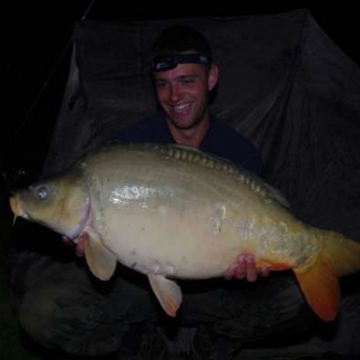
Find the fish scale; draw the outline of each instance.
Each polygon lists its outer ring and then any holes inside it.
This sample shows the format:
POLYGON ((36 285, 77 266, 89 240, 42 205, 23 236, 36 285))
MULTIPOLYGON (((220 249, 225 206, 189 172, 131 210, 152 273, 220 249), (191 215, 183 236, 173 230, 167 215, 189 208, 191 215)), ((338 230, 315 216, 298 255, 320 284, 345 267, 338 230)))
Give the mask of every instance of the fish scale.
POLYGON ((277 201, 284 206, 289 207, 290 205, 288 202, 279 191, 270 185, 264 182, 254 174, 249 172, 244 169, 239 169, 239 166, 236 165, 225 159, 182 145, 175 145, 177 146, 166 144, 139 144, 136 143, 128 145, 134 150, 138 149, 142 151, 145 149, 165 156, 166 158, 180 160, 200 165, 212 169, 224 172, 235 177, 239 181, 249 186, 254 191, 259 192, 268 202, 273 200, 277 201))

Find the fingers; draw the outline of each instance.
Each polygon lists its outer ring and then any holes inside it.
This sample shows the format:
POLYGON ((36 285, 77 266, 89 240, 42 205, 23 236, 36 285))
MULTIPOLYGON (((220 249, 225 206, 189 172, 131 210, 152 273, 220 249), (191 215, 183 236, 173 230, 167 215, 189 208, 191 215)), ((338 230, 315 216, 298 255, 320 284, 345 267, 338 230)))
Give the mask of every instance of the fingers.
POLYGON ((270 272, 269 266, 268 268, 267 266, 265 267, 260 268, 260 274, 262 277, 266 277, 269 276, 270 272))
POLYGON ((69 246, 73 246, 74 244, 74 242, 66 236, 64 236, 66 235, 62 236, 62 239, 63 243, 69 246))
POLYGON ((246 279, 252 282, 257 279, 257 273, 255 265, 255 260, 253 255, 247 254, 240 254, 231 265, 223 277, 228 280, 235 278, 242 280, 242 279, 246 279))
POLYGON ((89 242, 89 234, 86 232, 82 232, 84 233, 81 233, 76 242, 76 243, 69 238, 65 236, 62 236, 62 240, 66 245, 71 246, 76 245, 75 252, 76 255, 80 257, 83 257, 84 255, 86 243, 89 242))
POLYGON ((228 280, 234 278, 242 280, 245 279, 250 282, 253 282, 257 280, 258 276, 265 277, 269 275, 270 271, 268 267, 263 267, 259 269, 256 268, 256 264, 254 255, 250 254, 240 254, 231 265, 223 277, 228 280))
POLYGON ((237 271, 237 267, 235 262, 232 264, 231 265, 226 272, 223 277, 227 280, 230 280, 235 277, 237 271))
POLYGON ((75 251, 76 255, 80 257, 84 256, 85 251, 85 247, 89 241, 89 234, 86 232, 82 232, 79 237, 76 245, 76 249, 75 251))
MULTIPOLYGON (((253 282, 257 280, 257 271, 255 263, 255 259, 253 255, 244 255, 242 261, 244 268, 245 275, 245 279, 250 282, 253 282)), ((244 278, 243 275, 240 279, 244 278)))

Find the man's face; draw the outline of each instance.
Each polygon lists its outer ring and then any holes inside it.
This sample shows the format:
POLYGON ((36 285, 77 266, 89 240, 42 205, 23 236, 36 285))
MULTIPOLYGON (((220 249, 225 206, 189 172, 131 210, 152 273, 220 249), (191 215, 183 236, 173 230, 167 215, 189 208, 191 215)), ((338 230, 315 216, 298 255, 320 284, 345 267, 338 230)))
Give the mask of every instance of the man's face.
POLYGON ((172 70, 154 72, 155 85, 157 98, 166 115, 168 121, 179 130, 184 130, 193 128, 205 119, 208 115, 208 107, 209 91, 216 85, 217 79, 217 69, 214 65, 210 69, 203 65, 199 64, 179 64, 172 70))

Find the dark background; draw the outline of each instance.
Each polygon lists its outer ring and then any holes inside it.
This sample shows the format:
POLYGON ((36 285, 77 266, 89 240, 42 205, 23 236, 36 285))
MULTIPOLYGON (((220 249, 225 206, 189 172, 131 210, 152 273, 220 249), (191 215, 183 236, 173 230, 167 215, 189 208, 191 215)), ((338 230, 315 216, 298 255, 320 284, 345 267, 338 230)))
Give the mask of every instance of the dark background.
POLYGON ((67 76, 69 60, 71 37, 74 23, 83 18, 114 21, 124 21, 169 18, 213 16, 221 16, 267 14, 274 14, 301 8, 308 8, 320 26, 338 46, 356 62, 360 64, 357 36, 358 31, 357 11, 352 7, 310 5, 303 2, 291 6, 269 5, 254 6, 222 3, 222 7, 211 5, 197 10, 183 2, 171 2, 154 5, 126 4, 129 8, 119 5, 119 1, 78 0, 74 1, 11 1, 2 6, 1 35, 1 63, 3 92, 2 111, 2 128, 0 142, 1 157, 0 162, 0 170, 20 184, 35 180, 40 170, 47 148, 48 142, 58 110, 67 76), (16 175, 23 172, 27 175, 20 177, 16 175))
MULTIPOLYGON (((43 1, 13 1, 5 2, 1 7, 1 46, 0 64, 2 88, 0 146, 0 171, 6 174, 7 179, 14 181, 16 186, 26 185, 37 178, 44 159, 61 100, 68 72, 71 40, 74 23, 85 17, 91 19, 114 21, 124 21, 188 17, 274 14, 302 8, 308 8, 319 25, 338 46, 360 66, 360 57, 358 35, 358 13, 354 4, 351 8, 341 5, 309 5, 303 2, 291 6, 267 5, 241 5, 233 0, 230 6, 221 0, 222 7, 210 5, 198 11, 184 1, 142 6, 139 2, 125 3, 129 8, 119 5, 120 1, 101 0, 43 1)), ((1 185, 8 186, 8 182, 1 182, 0 186, 0 314, 0 358, 5 360, 35 360, 25 349, 24 341, 20 342, 16 319, 10 314, 8 289, 4 286, 6 282, 9 240, 13 238, 10 225, 12 221, 9 212, 6 192, 1 185)))

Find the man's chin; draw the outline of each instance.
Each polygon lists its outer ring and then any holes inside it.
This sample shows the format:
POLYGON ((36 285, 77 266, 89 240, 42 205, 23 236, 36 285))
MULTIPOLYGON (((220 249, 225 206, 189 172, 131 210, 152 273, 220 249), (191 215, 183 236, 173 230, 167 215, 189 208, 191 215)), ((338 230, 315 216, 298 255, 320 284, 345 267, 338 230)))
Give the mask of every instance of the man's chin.
POLYGON ((194 120, 177 117, 174 117, 169 120, 170 122, 176 129, 181 130, 189 130, 195 127, 199 124, 199 121, 194 121, 194 120))

